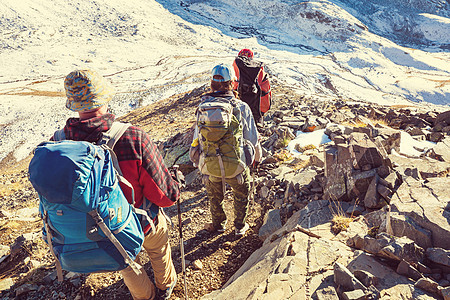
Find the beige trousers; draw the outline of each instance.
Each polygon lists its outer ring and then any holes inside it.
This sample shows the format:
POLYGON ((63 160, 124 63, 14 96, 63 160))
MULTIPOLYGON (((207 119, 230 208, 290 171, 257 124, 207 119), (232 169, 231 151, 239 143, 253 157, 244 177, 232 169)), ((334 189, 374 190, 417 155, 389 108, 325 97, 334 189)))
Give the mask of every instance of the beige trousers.
MULTIPOLYGON (((157 288, 164 290, 170 287, 176 279, 177 275, 172 261, 171 252, 171 248, 169 242, 168 228, 166 219, 160 212, 158 215, 158 224, 155 231, 152 230, 145 238, 143 246, 149 256, 153 271, 157 288)), ((129 267, 121 271, 124 281, 134 300, 153 299, 155 296, 155 289, 153 284, 149 278, 143 267, 140 266, 141 271, 141 275, 138 275, 129 267)))

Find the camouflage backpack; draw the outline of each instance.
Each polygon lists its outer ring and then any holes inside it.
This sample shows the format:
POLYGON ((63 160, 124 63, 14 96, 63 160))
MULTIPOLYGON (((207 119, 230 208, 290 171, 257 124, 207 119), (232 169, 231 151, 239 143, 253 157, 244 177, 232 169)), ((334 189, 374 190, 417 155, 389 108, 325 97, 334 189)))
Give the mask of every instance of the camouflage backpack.
POLYGON ((202 152, 200 155, 198 164, 200 173, 216 177, 221 177, 224 182, 224 178, 234 178, 245 170, 246 166, 251 163, 252 158, 249 157, 254 149, 249 151, 249 144, 243 140, 243 130, 241 122, 242 117, 240 111, 236 106, 236 100, 230 97, 217 97, 207 96, 203 98, 197 110, 197 124, 199 131, 199 141, 202 152))

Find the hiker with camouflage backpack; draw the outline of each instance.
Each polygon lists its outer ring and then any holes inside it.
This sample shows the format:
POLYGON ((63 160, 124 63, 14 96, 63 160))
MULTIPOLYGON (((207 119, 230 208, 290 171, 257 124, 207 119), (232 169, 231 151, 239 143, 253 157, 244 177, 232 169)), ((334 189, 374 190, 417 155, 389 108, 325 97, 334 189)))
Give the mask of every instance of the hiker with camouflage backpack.
POLYGON ((254 53, 249 49, 242 49, 238 54, 233 63, 234 70, 237 78, 233 85, 234 90, 238 91, 240 99, 248 104, 251 110, 256 123, 259 127, 263 125, 263 116, 271 108, 272 95, 271 88, 267 73, 265 71, 265 64, 254 59, 254 53))
POLYGON ((234 224, 236 236, 243 236, 250 227, 246 222, 248 211, 251 188, 251 182, 249 166, 260 161, 261 157, 261 147, 258 140, 258 134, 251 110, 246 103, 236 98, 236 94, 233 90, 233 84, 235 77, 231 66, 220 64, 212 69, 211 92, 203 95, 196 113, 197 118, 193 140, 190 150, 190 159, 198 168, 203 177, 210 204, 212 223, 205 224, 205 229, 211 232, 225 232, 227 220, 223 205, 226 184, 231 186, 234 199, 234 209, 235 217, 234 224))
MULTIPOLYGON (((163 159, 156 146, 147 133, 135 126, 128 126, 116 143, 113 150, 117 157, 118 163, 123 176, 131 184, 132 189, 121 182, 120 186, 129 203, 134 203, 134 208, 146 211, 148 218, 141 220, 144 236, 143 246, 147 252, 153 269, 155 279, 156 289, 142 266, 138 265, 141 271, 139 275, 129 267, 120 271, 133 299, 169 299, 176 282, 177 276, 172 260, 166 218, 162 208, 172 206, 180 197, 180 186, 176 181, 174 175, 170 173, 164 164, 163 159)), ((65 79, 64 84, 67 98, 66 107, 70 110, 78 113, 79 118, 69 118, 63 130, 55 133, 53 139, 62 140, 55 136, 63 135, 63 139, 77 141, 85 141, 97 143, 110 128, 115 124, 115 116, 108 112, 108 104, 113 96, 113 90, 108 81, 96 72, 91 70, 72 71, 65 79)))

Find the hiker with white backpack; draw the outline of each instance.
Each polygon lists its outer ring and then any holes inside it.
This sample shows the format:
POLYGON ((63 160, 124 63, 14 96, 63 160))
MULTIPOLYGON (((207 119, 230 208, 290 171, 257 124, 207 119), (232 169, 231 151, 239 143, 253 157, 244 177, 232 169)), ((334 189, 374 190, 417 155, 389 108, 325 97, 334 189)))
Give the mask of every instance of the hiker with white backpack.
MULTIPOLYGON (((63 215, 69 216, 73 209, 77 210, 78 204, 73 204, 67 208, 63 205, 74 199, 61 200, 61 196, 55 197, 45 189, 53 183, 42 183, 41 176, 46 168, 44 164, 46 155, 49 163, 74 141, 90 142, 77 147, 84 151, 88 147, 88 154, 92 154, 92 162, 95 169, 96 159, 105 166, 96 173, 89 173, 89 167, 83 172, 85 162, 81 163, 79 168, 67 176, 77 183, 67 185, 71 198, 79 190, 89 189, 96 177, 101 178, 103 185, 93 190, 93 196, 88 196, 87 202, 95 196, 104 202, 97 203, 96 213, 88 212, 95 221, 86 228, 87 242, 98 241, 94 248, 105 246, 103 252, 120 252, 131 253, 127 247, 128 237, 117 238, 125 250, 120 250, 121 246, 109 242, 104 236, 108 230, 104 224, 108 226, 125 218, 124 211, 129 215, 136 213, 143 240, 142 246, 147 251, 154 273, 156 289, 141 265, 126 260, 127 264, 118 267, 131 294, 134 299, 169 299, 175 285, 177 276, 172 260, 166 217, 161 207, 171 207, 180 197, 180 186, 164 164, 163 158, 147 133, 137 127, 113 121, 116 117, 108 111, 108 104, 113 96, 113 89, 104 77, 91 70, 72 71, 65 79, 64 84, 67 98, 66 107, 70 110, 78 113, 79 118, 69 118, 63 130, 56 131, 52 140, 70 140, 65 142, 52 142, 41 145, 36 149, 34 161, 30 164, 30 180, 38 191, 41 199, 41 211, 49 216, 45 231, 51 249, 60 260, 59 264, 67 269, 76 268, 76 259, 71 266, 69 259, 73 257, 67 251, 66 256, 62 255, 69 245, 63 231, 63 215), (129 203, 134 203, 134 207, 128 208, 125 202, 104 210, 104 206, 117 194, 123 193, 129 203), (105 174, 106 166, 114 161, 118 161, 118 174, 105 174), (113 151, 103 153, 102 149, 90 144, 100 144, 105 139, 113 151), (120 173, 124 179, 120 184, 121 189, 116 189, 115 177, 121 178, 120 173), (79 181, 85 177, 91 177, 82 188, 78 187, 79 181), (111 181, 109 190, 101 189, 111 181), (95 237, 89 236, 92 232, 96 233, 95 237), (52 152, 53 147, 59 148, 52 152), (66 147, 61 150, 62 144, 66 147)), ((72 166, 78 156, 69 154, 60 159, 62 165, 68 161, 66 169, 72 166)), ((112 242, 124 227, 112 229, 112 242)), ((82 215, 81 223, 90 223, 91 217, 82 215)), ((140 245, 135 245, 132 261, 140 250, 140 245)), ((65 185, 59 184, 57 188, 64 194, 65 185)), ((53 180, 57 181, 66 180, 55 174, 53 180)), ((136 218, 131 218, 126 224, 136 223, 136 218)), ((86 259, 95 262, 96 256, 86 259)), ((61 174, 67 171, 61 170, 61 174)), ((135 230, 138 237, 139 232, 135 230)))
POLYGON ((249 106, 237 98, 237 94, 232 90, 235 77, 232 66, 221 64, 213 67, 211 82, 211 92, 202 96, 201 101, 196 113, 197 117, 193 140, 190 150, 191 161, 196 165, 203 176, 205 186, 209 199, 212 222, 205 225, 205 229, 210 232, 223 233, 226 229, 227 217, 224 211, 223 203, 227 184, 231 186, 234 199, 234 227, 236 236, 243 236, 249 228, 247 221, 251 187, 251 180, 249 166, 260 161, 261 157, 261 147, 258 140, 258 132, 249 106))

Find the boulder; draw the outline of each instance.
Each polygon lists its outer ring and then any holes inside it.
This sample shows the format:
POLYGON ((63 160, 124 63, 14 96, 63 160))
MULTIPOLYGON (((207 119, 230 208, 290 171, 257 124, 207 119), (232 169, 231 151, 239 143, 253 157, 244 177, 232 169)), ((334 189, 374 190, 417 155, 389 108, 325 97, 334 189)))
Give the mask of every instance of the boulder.
POLYGON ((377 278, 372 274, 369 272, 362 270, 355 270, 354 273, 353 273, 356 278, 364 284, 364 286, 368 287, 372 285, 376 286, 378 283, 378 278, 377 278))
POLYGON ((428 278, 421 278, 416 282, 414 286, 423 290, 431 293, 437 295, 441 294, 440 293, 438 286, 438 283, 428 278))
POLYGON ((405 261, 401 261, 398 265, 396 270, 398 274, 403 275, 414 280, 417 280, 423 277, 421 273, 415 268, 412 265, 405 261))
POLYGON ((398 274, 391 268, 383 264, 372 255, 361 251, 355 251, 353 259, 346 267, 353 273, 357 270, 362 270, 368 272, 378 279, 377 289, 380 291, 380 299, 426 299, 426 294, 423 290, 414 287, 412 281, 406 277, 398 274))
POLYGON ((364 291, 366 288, 345 266, 338 262, 334 264, 334 281, 336 285, 341 287, 345 290, 348 291, 358 290, 359 289, 364 291))
POLYGON ((450 138, 448 135, 447 137, 439 142, 433 147, 433 151, 434 153, 439 159, 448 163, 450 162, 450 138))
POLYGON ((363 133, 353 132, 350 136, 349 143, 351 155, 353 159, 353 167, 356 169, 362 169, 365 165, 370 165, 370 169, 376 168, 383 165, 383 157, 380 153, 375 143, 370 140, 369 136, 363 133))
POLYGON ((399 171, 400 174, 405 175, 411 174, 411 170, 417 169, 420 174, 420 178, 426 179, 434 177, 442 177, 447 175, 450 171, 450 164, 447 162, 441 162, 433 159, 425 158, 408 158, 400 156, 394 155, 389 155, 389 159, 396 165, 395 169, 399 171))
POLYGON ((450 250, 446 250, 441 248, 428 248, 426 251, 426 257, 437 266, 447 273, 450 273, 450 250))
POLYGON ((363 290, 359 289, 356 290, 345 292, 342 293, 342 298, 345 300, 363 300, 367 299, 366 294, 363 290))
POLYGON ((325 171, 326 183, 324 189, 324 198, 336 201, 346 201, 350 200, 347 193, 347 178, 350 178, 352 171, 352 162, 350 152, 348 146, 345 144, 338 144, 335 146, 327 146, 325 149, 325 171))
POLYGON ((386 235, 383 233, 378 235, 382 235, 389 240, 389 244, 381 249, 376 255, 398 261, 404 260, 410 263, 415 264, 420 261, 424 258, 425 253, 424 249, 418 246, 411 240, 405 237, 398 238, 391 237, 386 235))
POLYGON ((364 197, 364 205, 366 208, 375 209, 381 208, 387 204, 383 197, 381 199, 380 195, 377 190, 378 176, 373 176, 373 177, 368 187, 366 193, 364 197))
POLYGON ((434 121, 434 125, 440 124, 441 123, 445 123, 446 125, 450 125, 450 110, 443 112, 437 115, 434 121))
POLYGON ((405 216, 414 221, 418 226, 431 232, 432 238, 432 246, 450 250, 450 239, 445 237, 450 237, 450 213, 448 204, 450 201, 450 195, 448 192, 448 178, 440 177, 435 178, 431 178, 425 183, 412 179, 408 179, 400 186, 392 197, 391 202, 391 210, 399 215, 405 216))
POLYGON ((260 228, 259 231, 259 238, 264 241, 266 238, 274 232, 282 227, 280 211, 279 209, 270 209, 272 210, 267 211, 264 217, 263 224, 260 228))
MULTIPOLYGON (((424 249, 432 247, 432 232, 422 227, 413 219, 407 216, 399 214, 395 212, 389 213, 390 219, 391 234, 397 237, 401 237, 405 236, 412 240, 418 245, 424 249)), ((380 231, 387 232, 386 226, 386 222, 384 220, 380 227, 380 231)))

